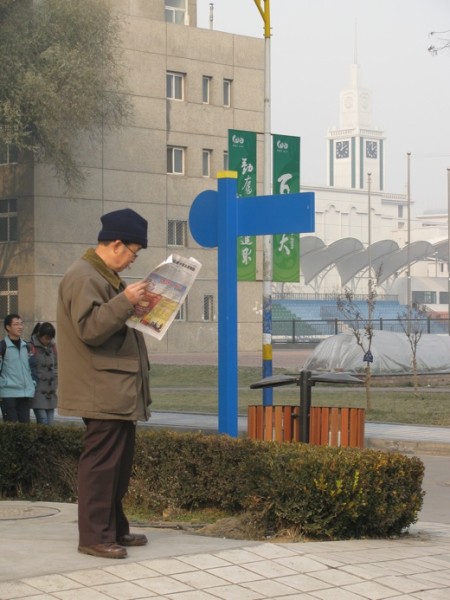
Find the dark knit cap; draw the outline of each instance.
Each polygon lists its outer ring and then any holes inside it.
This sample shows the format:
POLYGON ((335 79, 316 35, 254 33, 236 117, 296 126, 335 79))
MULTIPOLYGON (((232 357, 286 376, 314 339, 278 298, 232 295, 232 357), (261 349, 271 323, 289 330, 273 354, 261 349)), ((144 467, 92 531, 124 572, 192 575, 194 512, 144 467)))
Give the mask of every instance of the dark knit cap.
POLYGON ((98 241, 112 241, 119 240, 125 243, 133 243, 138 244, 144 248, 147 248, 147 232, 148 224, 147 220, 131 209, 127 208, 125 209, 117 210, 106 214, 101 217, 102 228, 98 235, 98 241))

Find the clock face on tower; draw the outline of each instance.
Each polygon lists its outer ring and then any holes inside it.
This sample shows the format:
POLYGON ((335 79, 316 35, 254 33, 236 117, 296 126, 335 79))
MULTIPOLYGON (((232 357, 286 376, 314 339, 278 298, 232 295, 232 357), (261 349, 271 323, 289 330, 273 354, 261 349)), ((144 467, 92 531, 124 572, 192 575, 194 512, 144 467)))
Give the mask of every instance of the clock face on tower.
POLYGON ((336 157, 337 159, 342 158, 348 158, 349 156, 349 142, 347 141, 337 141, 336 144, 336 157))
POLYGON ((378 146, 376 141, 366 141, 366 157, 375 159, 377 158, 378 150, 378 146))

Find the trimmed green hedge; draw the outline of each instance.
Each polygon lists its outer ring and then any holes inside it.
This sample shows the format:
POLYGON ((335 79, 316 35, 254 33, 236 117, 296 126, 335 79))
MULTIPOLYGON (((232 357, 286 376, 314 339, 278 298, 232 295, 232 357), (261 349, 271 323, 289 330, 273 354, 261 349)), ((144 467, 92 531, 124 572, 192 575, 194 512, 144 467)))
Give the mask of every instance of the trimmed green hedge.
MULTIPOLYGON (((270 534, 294 527, 299 534, 318 539, 339 539, 395 536, 416 521, 423 502, 422 483, 425 465, 417 458, 379 451, 320 447, 303 444, 283 444, 231 438, 227 436, 179 433, 157 430, 138 430, 134 473, 126 503, 135 510, 161 512, 167 508, 192 509, 207 507, 219 508, 234 513, 247 513, 270 534)), ((5 424, 0 427, 0 492, 11 497, 58 501, 73 501, 76 496, 76 464, 82 445, 82 428, 5 424)))

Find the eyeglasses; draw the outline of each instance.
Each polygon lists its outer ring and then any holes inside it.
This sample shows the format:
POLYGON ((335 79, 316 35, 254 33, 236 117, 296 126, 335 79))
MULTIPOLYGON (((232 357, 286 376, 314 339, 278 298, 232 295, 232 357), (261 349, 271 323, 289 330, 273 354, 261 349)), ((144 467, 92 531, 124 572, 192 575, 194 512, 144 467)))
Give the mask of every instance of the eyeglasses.
POLYGON ((135 251, 132 249, 126 244, 122 242, 122 243, 126 248, 127 249, 132 253, 135 258, 138 258, 139 255, 137 251, 135 251))

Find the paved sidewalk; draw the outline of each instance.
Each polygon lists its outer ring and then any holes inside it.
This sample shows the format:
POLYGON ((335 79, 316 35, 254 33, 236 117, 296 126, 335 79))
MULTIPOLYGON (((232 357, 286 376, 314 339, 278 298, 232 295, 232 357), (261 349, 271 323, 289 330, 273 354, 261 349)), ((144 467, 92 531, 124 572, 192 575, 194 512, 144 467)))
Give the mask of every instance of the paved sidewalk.
POLYGON ((109 560, 79 554, 76 549, 77 530, 75 505, 46 503, 0 502, 0 600, 105 600, 159 599, 174 600, 369 600, 394 599, 447 600, 450 596, 450 526, 423 522, 411 527, 409 535, 396 540, 356 540, 336 542, 263 543, 203 537, 172 530, 139 528, 149 536, 150 543, 144 547, 129 548, 129 557, 121 560, 109 560))

